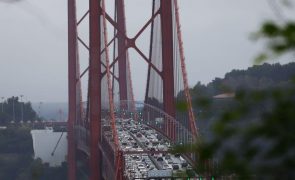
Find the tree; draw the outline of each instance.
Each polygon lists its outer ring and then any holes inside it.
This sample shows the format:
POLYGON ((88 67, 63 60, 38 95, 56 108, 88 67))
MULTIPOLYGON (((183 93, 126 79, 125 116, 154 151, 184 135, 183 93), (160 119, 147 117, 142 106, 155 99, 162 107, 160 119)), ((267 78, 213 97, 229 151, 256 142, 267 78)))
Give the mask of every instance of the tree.
MULTIPOLYGON (((294 69, 285 69, 279 64, 265 64, 261 66, 255 66, 245 71, 233 71, 224 77, 231 80, 227 84, 233 87, 229 88, 237 94, 228 108, 216 115, 216 120, 211 127, 211 138, 197 137, 198 141, 192 145, 176 146, 173 151, 183 153, 188 152, 195 153, 197 157, 195 167, 197 172, 202 176, 233 177, 236 179, 295 179, 295 136, 294 132, 295 126, 295 92, 294 69), (240 81, 245 81, 244 87, 236 86, 240 81), (232 76, 240 76, 239 81, 232 78, 232 76), (261 90, 251 84, 257 82, 256 86, 261 87, 261 90), (214 165, 217 161, 219 165, 214 165)), ((256 63, 260 63, 272 58, 276 58, 281 55, 295 52, 295 23, 291 21, 280 23, 272 21, 268 21, 263 23, 257 36, 258 38, 267 39, 267 49, 256 58, 256 63)), ((207 86, 214 92, 225 92, 219 89, 224 83, 221 79, 217 79, 207 86)))
MULTIPOLYGON (((278 8, 278 5, 273 1, 268 1, 275 12, 275 13, 280 20, 279 22, 270 20, 263 23, 259 31, 254 35, 254 39, 262 39, 267 40, 267 44, 265 51, 258 55, 255 60, 256 63, 260 63, 270 59, 274 59, 281 55, 290 53, 294 55, 295 43, 295 22, 284 17, 278 8)), ((293 3, 293 2, 287 0, 288 1, 284 0, 286 1, 283 1, 287 7, 292 7, 293 3)))
POLYGON ((22 117, 25 122, 30 120, 31 121, 39 120, 40 118, 38 117, 36 112, 34 111, 30 102, 20 102, 18 97, 13 97, 15 96, 8 98, 5 102, 1 103, 0 104, 1 108, 3 104, 3 112, 0 113, 0 124, 6 124, 11 122, 9 121, 13 121, 18 122, 22 120, 22 117))

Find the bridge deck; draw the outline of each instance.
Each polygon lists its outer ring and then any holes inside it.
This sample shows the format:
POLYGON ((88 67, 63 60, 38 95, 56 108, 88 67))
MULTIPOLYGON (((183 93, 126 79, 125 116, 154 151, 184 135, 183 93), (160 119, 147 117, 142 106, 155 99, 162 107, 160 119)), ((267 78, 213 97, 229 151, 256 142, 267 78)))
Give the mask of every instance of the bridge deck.
MULTIPOLYGON (((178 154, 174 155, 169 152, 171 145, 169 140, 154 129, 144 124, 140 124, 132 119, 117 119, 116 124, 116 130, 117 130, 120 148, 123 153, 124 165, 124 176, 128 179, 143 179, 161 177, 171 177, 177 174, 185 174, 187 170, 191 170, 192 167, 185 157, 178 154)), ((106 120, 103 120, 104 124, 103 129, 104 134, 101 149, 104 156, 105 156, 103 160, 104 166, 113 177, 113 173, 110 171, 115 171, 115 164, 114 145, 113 143, 111 129, 106 120)), ((80 126, 76 127, 76 131, 79 136, 77 145, 78 149, 85 152, 85 154, 89 155, 89 149, 85 143, 89 132, 84 128, 80 126)), ((106 173, 104 173, 106 177, 111 177, 106 173)))

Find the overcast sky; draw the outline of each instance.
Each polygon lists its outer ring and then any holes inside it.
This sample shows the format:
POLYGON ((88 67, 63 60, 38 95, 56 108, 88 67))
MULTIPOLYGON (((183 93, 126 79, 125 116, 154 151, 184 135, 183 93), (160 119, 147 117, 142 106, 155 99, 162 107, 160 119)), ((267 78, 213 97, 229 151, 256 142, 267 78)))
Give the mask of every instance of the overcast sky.
MULTIPOLYGON (((67 102, 67 0, 12 0, 16 3, 7 3, 11 0, 0 0, 0 36, 0 96, 8 97, 10 96, 24 94, 27 100, 35 102, 67 102)), ((263 48, 263 43, 255 43, 249 40, 250 33, 258 29, 260 23, 267 19, 273 19, 274 15, 267 4, 267 0, 179 0, 182 29, 189 84, 192 86, 199 81, 207 83, 216 77, 223 77, 225 73, 234 69, 245 69, 253 64, 253 59, 263 48)), ((128 35, 133 36, 150 13, 151 0, 126 0, 127 27, 128 35)), ((144 95, 146 76, 146 67, 143 61, 136 61, 139 57, 131 52, 132 79, 133 78, 136 99, 142 100, 144 95)), ((79 0, 78 8, 78 18, 85 11, 88 5, 79 0)), ((147 40, 143 38, 139 41, 139 46, 146 44, 147 40)), ((81 36, 87 39, 82 27, 81 36)), ((109 10, 111 5, 107 4, 109 10)))

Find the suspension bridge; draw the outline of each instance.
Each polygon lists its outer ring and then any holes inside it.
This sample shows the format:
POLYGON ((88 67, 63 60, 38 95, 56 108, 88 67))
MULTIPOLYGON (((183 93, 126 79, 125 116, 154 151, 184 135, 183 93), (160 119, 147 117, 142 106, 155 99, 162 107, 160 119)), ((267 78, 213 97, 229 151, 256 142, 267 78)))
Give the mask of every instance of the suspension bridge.
POLYGON ((198 135, 188 87, 177 0, 151 0, 152 6, 150 10, 151 15, 134 37, 127 37, 128 26, 126 24, 124 0, 107 0, 113 2, 114 14, 109 14, 106 9, 105 0, 89 0, 89 8, 81 17, 77 17, 78 3, 74 0, 68 0, 68 87, 69 93, 68 142, 68 179, 73 180, 83 177, 90 180, 156 179, 175 177, 175 173, 192 169, 192 163, 196 158, 191 154, 174 155, 169 153, 170 147, 177 144, 186 144, 193 143, 198 135), (145 102, 138 102, 134 98, 131 74, 130 61, 135 61, 128 53, 132 48, 142 58, 135 60, 145 62, 148 70, 146 75, 141 75, 146 84, 145 102), (150 39, 145 43, 150 52, 146 55, 142 48, 138 47, 137 42, 145 31, 150 32, 150 39), (88 33, 88 39, 84 39, 79 34, 79 28, 87 23, 88 33), (86 49, 89 55, 88 59, 82 59, 79 55, 80 49, 86 49), (80 67, 81 61, 88 62, 87 68, 80 67), (175 108, 181 103, 182 108, 175 108))

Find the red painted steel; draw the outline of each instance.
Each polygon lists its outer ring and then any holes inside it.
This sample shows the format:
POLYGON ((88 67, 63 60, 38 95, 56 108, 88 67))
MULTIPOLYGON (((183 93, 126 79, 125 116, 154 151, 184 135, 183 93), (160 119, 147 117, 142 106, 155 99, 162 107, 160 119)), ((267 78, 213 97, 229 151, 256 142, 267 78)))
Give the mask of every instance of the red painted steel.
POLYGON ((133 90, 133 85, 131 75, 131 68, 130 70, 131 66, 130 68, 129 54, 127 52, 127 60, 128 66, 127 64, 128 79, 130 83, 131 99, 132 104, 130 105, 133 107, 131 107, 134 114, 134 118, 137 122, 138 119, 138 116, 136 112, 135 100, 133 90))
MULTIPOLYGON (((107 44, 108 40, 107 27, 106 21, 105 4, 105 0, 102 0, 102 14, 103 18, 104 38, 105 51, 106 63, 106 70, 108 90, 109 101, 109 105, 111 121, 112 133, 114 142, 116 158, 117 163, 116 164, 116 178, 117 180, 121 180, 121 174, 123 174, 122 165, 122 160, 121 153, 119 149, 119 143, 115 122, 114 103, 113 98, 113 94, 111 78, 110 70, 109 53, 108 47, 107 44)), ((126 63, 126 55, 124 60, 120 59, 125 62, 125 67, 121 67, 125 69, 120 69, 120 64, 119 65, 119 70, 124 70, 125 72, 125 77, 126 75, 126 68, 127 70, 126 63)), ((123 78, 123 83, 125 83, 126 89, 126 99, 127 97, 127 77, 123 78)), ((124 23, 123 26, 125 26, 124 23)), ((123 46, 123 44, 120 45, 123 46)), ((124 45, 125 47, 125 42, 124 45)), ((119 79, 120 81, 120 76, 119 79)))
POLYGON ((76 95, 77 91, 76 84, 76 79, 77 73, 76 75, 77 63, 77 40, 76 17, 76 5, 75 0, 68 0, 68 100, 69 104, 68 109, 69 107, 68 124, 68 154, 67 158, 68 162, 68 179, 71 180, 75 180, 76 178, 76 163, 75 152, 76 146, 75 148, 74 133, 74 124, 76 120, 76 100, 77 102, 76 95))
MULTIPOLYGON (((148 65, 149 69, 154 69, 155 72, 159 74, 163 81, 163 111, 168 114, 162 117, 167 120, 165 132, 170 139, 175 140, 176 136, 176 122, 170 120, 176 118, 176 109, 174 91, 175 86, 174 81, 175 75, 174 68, 173 29, 173 15, 176 19, 178 40, 181 59, 181 64, 184 86, 186 100, 189 107, 190 129, 193 134, 197 134, 194 115, 192 109, 188 87, 187 77, 185 68, 179 18, 177 0, 172 1, 160 0, 160 7, 142 27, 133 38, 126 37, 126 24, 124 0, 115 0, 117 5, 115 10, 117 14, 117 19, 113 20, 105 11, 105 0, 89 0, 89 9, 77 23, 76 14, 76 7, 75 0, 68 0, 68 12, 69 16, 68 21, 69 38, 68 42, 69 48, 69 109, 68 131, 69 140, 68 143, 69 180, 76 180, 76 173, 75 152, 76 148, 74 138, 74 125, 80 125, 85 128, 85 132, 90 131, 90 140, 87 145, 89 149, 90 180, 95 180, 102 179, 102 169, 101 164, 104 158, 108 158, 114 167, 117 179, 123 179, 124 163, 123 152, 120 151, 115 122, 113 95, 113 89, 111 81, 111 76, 118 80, 119 84, 119 88, 120 102, 131 98, 133 111, 135 109, 128 51, 129 48, 134 48, 148 65), (136 45, 136 41, 150 24, 152 24, 158 15, 161 20, 162 64, 162 70, 159 70, 143 52, 136 45), (109 157, 102 157, 102 152, 107 149, 102 150, 98 147, 104 148, 102 141, 102 136, 101 117, 103 113, 101 110, 101 79, 105 74, 107 77, 108 93, 110 102, 108 115, 111 121, 111 129, 115 147, 112 151, 108 151, 109 157), (89 84, 88 88, 89 100, 89 118, 90 124, 88 125, 78 122, 85 118, 80 118, 82 105, 79 80, 87 71, 89 74, 89 84), (89 50, 89 67, 80 75, 80 71, 78 57, 78 41, 89 50), (77 35, 77 27, 87 16, 89 16, 89 46, 81 39, 77 35), (117 37, 118 45, 117 49, 118 55, 111 63, 109 60, 108 47, 117 37), (117 31, 112 40, 108 43, 106 21, 109 21, 117 31), (119 70, 119 77, 115 76, 111 69, 118 62, 119 70), (101 55, 104 52, 106 56, 106 64, 102 64, 101 55), (106 68, 105 72, 101 72, 102 65, 106 68), (176 9, 173 11, 173 2, 176 9), (105 48, 101 49, 103 43, 105 48), (102 35, 104 42, 102 42, 102 35)), ((152 35, 156 32, 151 32, 152 35)))
POLYGON ((179 15, 179 11, 178 4, 177 0, 174 0, 175 12, 176 21, 177 29, 177 35, 179 43, 180 53, 181 65, 183 77, 184 86, 184 90, 187 104, 188 104, 188 108, 190 125, 190 129, 193 135, 193 138, 196 138, 198 135, 198 133, 196 125, 196 119, 194 115, 191 100, 191 98, 188 85, 187 74, 186 70, 184 53, 182 37, 180 22, 179 15))
MULTIPOLYGON (((137 122, 138 118, 136 111, 135 100, 134 96, 133 85, 131 76, 131 72, 130 61, 129 54, 126 48, 126 43, 124 44, 124 48, 126 52, 127 67, 126 71, 128 75, 127 78, 127 79, 129 82, 131 98, 131 102, 132 102, 131 106, 132 110, 135 114, 135 116, 134 117, 137 122)), ((125 36, 127 36, 126 31, 126 20, 125 9, 125 5, 124 0, 121 0, 121 2, 122 3, 119 3, 117 2, 118 5, 123 6, 119 8, 122 9, 122 14, 124 19, 124 23, 123 23, 125 31, 125 36)), ((119 1, 120 1, 120 0, 116 0, 119 1)), ((119 14, 118 12, 117 14, 119 14)), ((126 42, 126 40, 124 41, 126 42)), ((127 100, 129 100, 128 98, 127 100)), ((127 85, 128 87, 128 84, 127 85)))
MULTIPOLYGON (((126 32, 125 23, 124 0, 116 0, 117 4, 117 21, 118 31, 122 32, 118 34, 118 54, 123 54, 119 57, 118 61, 119 67, 119 87, 120 99, 121 101, 126 100, 128 99, 127 90, 127 59, 126 40, 126 32)), ((121 107, 125 109, 128 107, 121 107)))
POLYGON ((102 12, 103 22, 104 42, 106 54, 105 53, 106 61, 106 70, 108 91, 109 101, 109 105, 111 121, 112 130, 114 142, 116 153, 118 152, 119 145, 117 133, 115 125, 115 124, 114 105, 112 89, 111 76, 110 71, 109 52, 107 45, 108 38, 107 29, 105 10, 105 2, 106 1, 102 0, 102 7, 103 11, 102 12))
MULTIPOLYGON (((148 97, 148 93, 150 85, 150 78, 151 72, 151 68, 150 64, 148 64, 148 68, 147 79, 146 84, 145 97, 144 102, 147 103, 148 97)), ((150 41, 149 52, 149 61, 151 61, 152 49, 154 34, 154 23, 152 20, 151 25, 150 41)), ((152 6, 152 13, 155 14, 154 12, 155 10, 154 3, 152 6)))
POLYGON ((90 0, 89 3, 89 57, 90 61, 89 70, 89 82, 90 84, 89 89, 89 93, 90 99, 89 97, 90 109, 90 158, 89 156, 90 162, 90 180, 97 180, 102 178, 101 166, 102 158, 101 153, 97 145, 101 143, 101 58, 100 54, 101 48, 101 27, 100 22, 101 24, 100 16, 101 12, 100 11, 100 1, 96 0, 90 0))
POLYGON ((80 23, 86 18, 89 13, 89 9, 82 17, 78 22, 77 25, 78 27, 80 23))
POLYGON ((123 161, 124 157, 123 156, 123 152, 119 151, 117 154, 117 162, 116 167, 117 165, 116 170, 116 180, 124 180, 124 165, 123 161))
MULTIPOLYGON (((163 101, 164 111, 168 114, 174 118, 175 118, 176 114, 176 108, 174 96, 174 79, 173 52, 173 37, 172 10, 172 1, 162 0, 161 1, 161 13, 160 11, 161 17, 161 21, 162 49, 162 59, 163 69, 162 73, 163 83, 163 101)), ((167 126, 169 133, 170 137, 175 138, 175 131, 173 126, 170 122, 167 126)))

